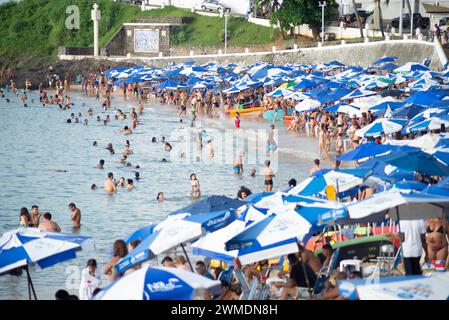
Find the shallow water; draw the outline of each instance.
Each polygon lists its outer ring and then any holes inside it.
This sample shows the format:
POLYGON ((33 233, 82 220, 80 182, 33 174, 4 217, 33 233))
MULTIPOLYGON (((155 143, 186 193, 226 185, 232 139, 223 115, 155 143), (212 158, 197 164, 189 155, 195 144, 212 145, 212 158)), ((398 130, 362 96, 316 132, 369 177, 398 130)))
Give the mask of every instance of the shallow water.
MULTIPOLYGON (((66 206, 73 201, 81 209, 82 219, 81 234, 93 237, 96 245, 95 251, 78 253, 77 258, 45 269, 35 266, 30 269, 38 299, 53 299, 56 290, 63 288, 74 294, 78 294, 77 287, 79 282, 78 273, 89 258, 96 258, 100 271, 109 258, 113 242, 144 225, 161 221, 172 211, 191 203, 189 179, 190 173, 195 172, 201 184, 202 197, 220 193, 234 198, 240 186, 245 185, 255 192, 263 191, 263 176, 249 177, 248 170, 256 165, 246 165, 244 176, 233 175, 232 164, 212 162, 188 162, 173 161, 166 163, 159 162, 163 158, 171 158, 160 142, 152 145, 150 137, 167 137, 168 142, 171 134, 182 127, 188 128, 188 123, 180 124, 177 112, 173 107, 147 103, 139 125, 133 135, 127 137, 115 133, 129 123, 114 120, 115 108, 121 108, 127 115, 132 104, 114 96, 112 110, 104 111, 99 107, 100 103, 75 93, 69 93, 75 105, 68 111, 61 111, 55 106, 43 107, 37 103, 28 103, 30 107, 24 108, 17 97, 9 104, 0 97, 0 125, 2 132, 0 151, 0 178, 3 182, 0 191, 0 233, 16 228, 19 221, 19 209, 24 206, 30 209, 33 204, 39 205, 41 212, 51 211, 54 220, 61 226, 63 232, 71 233, 70 212, 66 206), (133 153, 128 159, 134 166, 139 164, 141 180, 135 183, 136 189, 132 191, 121 189, 113 196, 105 194, 101 188, 108 172, 113 172, 118 181, 119 177, 132 178, 137 170, 118 163, 126 139, 130 140, 133 153), (72 113, 82 112, 81 123, 84 118, 89 118, 89 125, 65 123, 72 113), (112 121, 106 126, 94 120, 98 114, 103 119, 106 114, 110 114, 112 121), (155 197, 159 191, 164 191, 166 202, 158 204, 155 197), (105 148, 108 142, 113 143, 116 153, 113 157, 105 148), (106 161, 104 170, 94 169, 100 158, 106 161), (86 114, 88 106, 94 107, 94 116, 90 117, 86 114), (89 186, 94 183, 101 187, 93 192, 89 186), (98 143, 97 147, 91 146, 95 139, 98 143), (58 172, 54 170, 67 170, 67 172, 58 172)), ((283 123, 279 123, 279 169, 274 180, 274 191, 284 188, 292 176, 299 181, 305 177, 316 154, 316 139, 286 135, 283 123)), ((28 299, 26 277, 0 276, 0 299, 28 299)), ((203 129, 215 128, 222 130, 232 127, 233 121, 229 119, 214 119, 202 122, 203 129)), ((242 118, 242 128, 267 128, 268 124, 251 116, 242 118)), ((39 100, 36 94, 32 93, 30 97, 39 100)), ((267 158, 263 156, 259 159, 262 163, 267 158)))

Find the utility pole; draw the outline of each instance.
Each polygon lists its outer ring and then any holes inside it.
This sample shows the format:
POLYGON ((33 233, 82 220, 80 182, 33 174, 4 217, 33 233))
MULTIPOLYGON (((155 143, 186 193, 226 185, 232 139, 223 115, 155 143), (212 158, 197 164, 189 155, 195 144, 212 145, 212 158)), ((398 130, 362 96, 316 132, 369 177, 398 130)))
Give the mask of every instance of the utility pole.
POLYGON ((324 45, 325 30, 324 27, 324 15, 325 11, 326 1, 320 1, 319 6, 321 7, 322 11, 322 45, 324 45))
POLYGON ((228 13, 226 10, 224 14, 225 22, 225 44, 224 53, 227 54, 227 31, 228 13))
POLYGON ((401 37, 403 34, 403 14, 404 0, 401 0, 400 12, 399 21, 399 33, 401 37))
POLYGON ((412 8, 411 8, 410 25, 410 29, 411 27, 410 34, 411 38, 413 38, 413 32, 414 24, 413 26, 414 20, 413 22, 414 18, 415 1, 416 0, 413 0, 412 8))

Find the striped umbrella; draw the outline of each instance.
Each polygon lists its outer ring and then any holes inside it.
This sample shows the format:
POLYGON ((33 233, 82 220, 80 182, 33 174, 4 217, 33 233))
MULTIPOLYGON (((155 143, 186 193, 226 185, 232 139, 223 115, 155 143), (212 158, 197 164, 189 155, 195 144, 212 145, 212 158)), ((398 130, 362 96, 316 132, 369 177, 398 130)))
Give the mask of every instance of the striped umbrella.
POLYGON ((4 233, 0 239, 0 274, 4 274, 15 269, 23 267, 27 273, 29 297, 31 301, 31 291, 33 291, 34 298, 36 299, 36 294, 31 279, 28 266, 36 262, 42 268, 46 268, 70 259, 76 258, 76 252, 82 250, 91 250, 95 247, 92 239, 88 237, 79 235, 72 235, 50 232, 35 228, 21 228, 4 233))

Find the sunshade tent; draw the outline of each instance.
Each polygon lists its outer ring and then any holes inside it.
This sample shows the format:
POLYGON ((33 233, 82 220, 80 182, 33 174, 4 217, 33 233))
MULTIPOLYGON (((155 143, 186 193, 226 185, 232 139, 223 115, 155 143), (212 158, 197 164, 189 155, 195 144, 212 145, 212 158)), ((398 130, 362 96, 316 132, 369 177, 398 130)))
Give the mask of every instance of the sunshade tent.
POLYGON ((443 125, 445 128, 449 128, 449 122, 448 120, 444 120, 436 117, 433 117, 426 120, 424 120, 420 122, 407 127, 406 130, 408 132, 417 132, 435 130, 440 130, 443 125))
POLYGON ((208 289, 221 284, 219 281, 214 281, 200 275, 187 271, 174 268, 152 267, 145 265, 140 269, 117 280, 101 290, 92 300, 189 300, 193 299, 196 289, 208 289))
POLYGON ((389 134, 397 132, 401 130, 407 121, 400 119, 391 119, 381 118, 376 120, 370 124, 356 131, 355 134, 360 137, 377 137, 383 134, 389 134))
POLYGON ((60 233, 44 231, 36 228, 21 228, 4 233, 0 239, 0 274, 4 274, 17 268, 24 267, 27 272, 29 296, 31 300, 31 291, 33 291, 34 298, 36 299, 36 294, 31 279, 28 266, 35 263, 42 268, 46 268, 70 259, 76 258, 76 252, 82 250, 94 250, 94 243, 92 239, 88 237, 79 235, 69 235, 60 233))

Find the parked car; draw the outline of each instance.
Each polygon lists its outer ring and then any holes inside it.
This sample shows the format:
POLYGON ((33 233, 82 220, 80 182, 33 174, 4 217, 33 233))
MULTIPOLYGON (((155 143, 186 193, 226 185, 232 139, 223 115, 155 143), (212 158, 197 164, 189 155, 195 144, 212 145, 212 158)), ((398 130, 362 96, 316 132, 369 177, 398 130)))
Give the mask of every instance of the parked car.
MULTIPOLYGON (((425 29, 429 27, 430 25, 430 19, 427 17, 422 17, 420 13, 414 13, 413 16, 413 24, 414 28, 418 28, 425 29)), ((405 29, 406 28, 410 27, 410 13, 409 15, 408 13, 403 15, 403 21, 402 25, 405 29)), ((399 27, 399 22, 400 18, 398 17, 393 19, 391 23, 392 27, 397 28, 399 27)))
POLYGON ((140 5, 142 4, 142 0, 114 0, 122 3, 125 3, 136 4, 140 5))
MULTIPOLYGON (((373 14, 373 11, 359 10, 356 11, 361 19, 361 22, 364 23, 367 19, 369 16, 373 14)), ((350 14, 348 14, 340 17, 340 22, 341 20, 346 21, 352 23, 352 22, 356 22, 356 14, 354 13, 350 14)))
POLYGON ((204 0, 201 4, 201 9, 204 11, 216 11, 219 13, 226 12, 230 12, 231 10, 230 8, 225 6, 224 4, 219 1, 215 0, 204 0))
POLYGON ((448 26, 449 24, 449 17, 445 17, 441 19, 440 18, 439 25, 442 26, 448 26))

